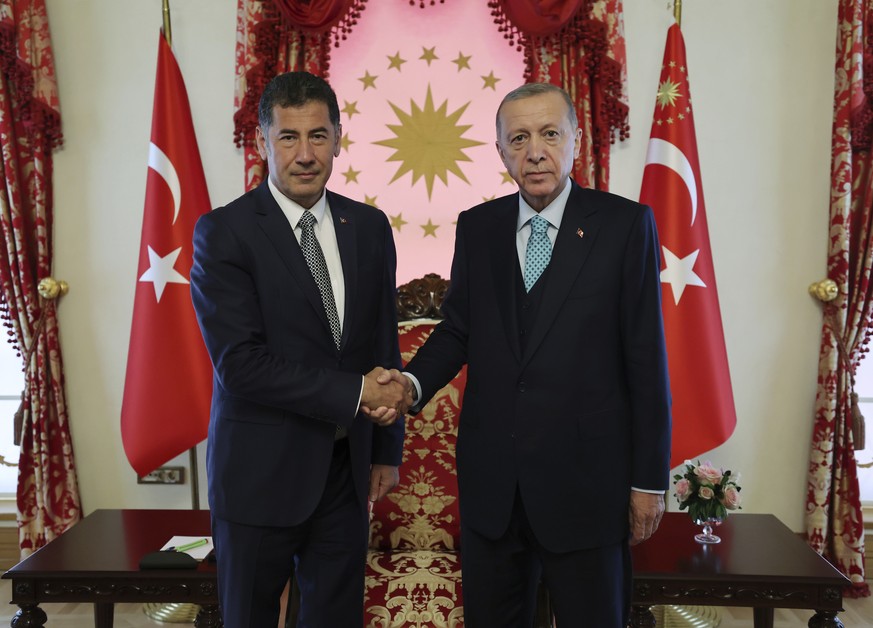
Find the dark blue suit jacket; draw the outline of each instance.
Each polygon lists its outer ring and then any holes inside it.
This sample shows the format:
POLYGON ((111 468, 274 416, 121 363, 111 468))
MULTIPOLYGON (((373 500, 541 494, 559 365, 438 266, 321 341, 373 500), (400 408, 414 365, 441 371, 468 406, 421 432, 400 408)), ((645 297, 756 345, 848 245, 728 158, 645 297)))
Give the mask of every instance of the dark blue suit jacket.
POLYGON ((209 503, 213 514, 229 521, 253 525, 287 526, 299 524, 311 515, 322 493, 330 464, 337 424, 348 428, 354 481, 362 505, 366 502, 370 463, 398 465, 402 456, 403 422, 385 429, 354 413, 361 389, 361 375, 376 366, 400 367, 395 299, 396 255, 390 225, 380 210, 327 191, 327 198, 333 218, 345 281, 345 309, 341 350, 336 348, 318 290, 291 227, 265 183, 236 200, 199 218, 194 233, 194 262, 191 273, 192 298, 200 326, 215 372, 207 457, 209 503))
POLYGON ((573 185, 556 241, 536 320, 527 334, 525 352, 519 339, 516 233, 518 194, 502 197, 460 213, 449 290, 442 307, 445 318, 407 367, 420 381, 426 401, 467 362, 468 378, 460 417, 457 457, 462 523, 493 539, 507 528, 517 486, 531 525, 540 542, 550 551, 563 552, 617 543, 627 537, 630 487, 661 490, 669 486, 670 396, 661 309, 659 245, 651 209, 618 196, 573 185))

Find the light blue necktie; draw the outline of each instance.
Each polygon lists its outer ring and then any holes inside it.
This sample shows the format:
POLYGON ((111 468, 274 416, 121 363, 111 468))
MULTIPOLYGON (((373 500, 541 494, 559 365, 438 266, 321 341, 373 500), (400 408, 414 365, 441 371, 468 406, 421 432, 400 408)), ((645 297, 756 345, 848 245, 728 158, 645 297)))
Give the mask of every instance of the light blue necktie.
POLYGON ((527 243, 524 273, 525 288, 529 292, 549 263, 552 251, 552 245, 547 233, 549 222, 539 215, 535 215, 530 221, 531 233, 527 243))

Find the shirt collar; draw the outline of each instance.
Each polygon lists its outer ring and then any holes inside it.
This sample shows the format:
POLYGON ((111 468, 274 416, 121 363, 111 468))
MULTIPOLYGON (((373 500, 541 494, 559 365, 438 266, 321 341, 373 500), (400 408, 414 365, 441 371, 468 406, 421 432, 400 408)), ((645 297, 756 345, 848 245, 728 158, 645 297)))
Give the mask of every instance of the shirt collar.
POLYGON ((547 220, 555 229, 559 229, 572 186, 572 182, 568 176, 567 183, 561 193, 548 205, 541 212, 536 212, 525 200, 523 196, 519 192, 519 210, 516 230, 520 231, 525 224, 527 224, 532 217, 538 214, 547 220))
MULTIPOLYGON (((287 217, 293 228, 297 228, 299 221, 303 214, 307 210, 297 203, 283 194, 274 184, 271 178, 268 178, 268 186, 273 197, 276 201, 282 211, 287 217)), ((326 206, 326 193, 324 190, 321 196, 317 202, 308 210, 312 213, 319 225, 323 224, 326 206)))

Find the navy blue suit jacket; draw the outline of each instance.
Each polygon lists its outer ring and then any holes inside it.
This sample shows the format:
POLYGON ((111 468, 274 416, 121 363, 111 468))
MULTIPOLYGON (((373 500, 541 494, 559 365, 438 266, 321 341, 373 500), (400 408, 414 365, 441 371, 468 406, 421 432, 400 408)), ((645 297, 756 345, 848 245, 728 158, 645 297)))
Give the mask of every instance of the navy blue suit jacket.
POLYGON ((361 388, 361 376, 375 366, 400 367, 395 298, 396 255, 390 225, 380 210, 327 191, 327 197, 336 233, 345 281, 345 308, 341 348, 337 351, 319 292, 290 224, 264 183, 238 199, 201 217, 195 226, 191 292, 198 320, 215 371, 207 456, 209 504, 214 516, 247 525, 295 526, 308 518, 317 506, 327 479, 337 425, 348 427, 354 483, 362 505, 367 500, 370 463, 399 465, 402 451, 403 423, 382 429, 355 412, 361 388))
POLYGON ((457 457, 462 523, 493 539, 507 528, 517 487, 536 538, 550 551, 563 552, 612 544, 627 538, 630 487, 663 491, 669 484, 670 396, 661 307, 659 244, 651 209, 618 196, 573 185, 556 240, 535 323, 528 331, 523 353, 518 318, 517 193, 488 202, 459 214, 450 288, 442 307, 445 318, 406 368, 418 378, 426 401, 467 362, 468 378, 460 417, 457 457))

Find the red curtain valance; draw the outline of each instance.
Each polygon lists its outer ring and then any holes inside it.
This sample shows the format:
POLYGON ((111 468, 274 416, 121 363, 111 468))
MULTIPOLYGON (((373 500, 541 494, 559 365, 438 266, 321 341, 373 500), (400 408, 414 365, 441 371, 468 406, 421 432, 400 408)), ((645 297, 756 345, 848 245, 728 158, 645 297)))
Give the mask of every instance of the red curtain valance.
POLYGON ((325 33, 345 21, 347 29, 353 26, 366 0, 273 0, 276 7, 289 24, 298 30, 308 33, 325 33))
POLYGON ((511 24, 519 31, 534 37, 545 37, 555 34, 567 25, 589 2, 585 0, 499 0, 497 3, 511 24))

